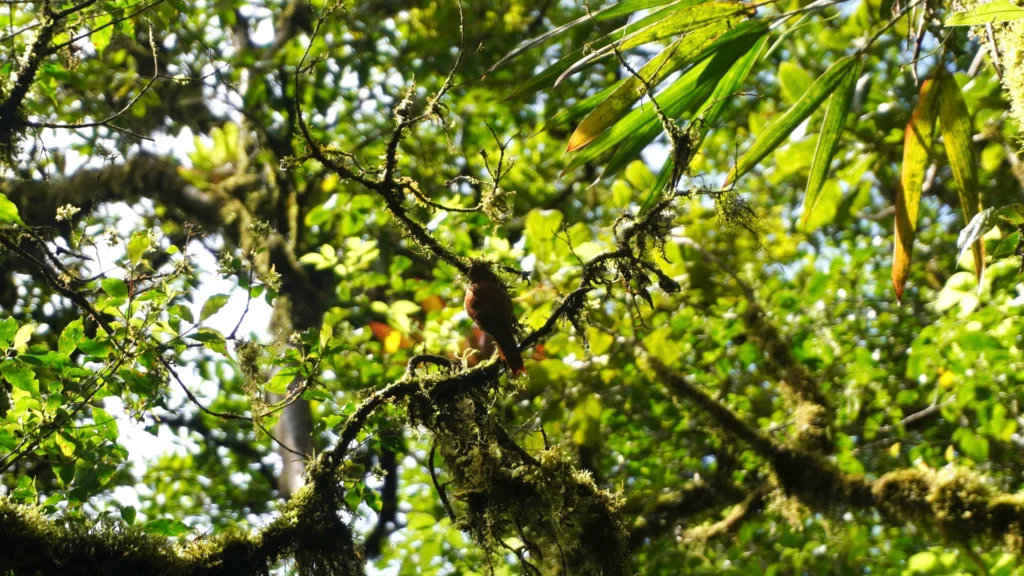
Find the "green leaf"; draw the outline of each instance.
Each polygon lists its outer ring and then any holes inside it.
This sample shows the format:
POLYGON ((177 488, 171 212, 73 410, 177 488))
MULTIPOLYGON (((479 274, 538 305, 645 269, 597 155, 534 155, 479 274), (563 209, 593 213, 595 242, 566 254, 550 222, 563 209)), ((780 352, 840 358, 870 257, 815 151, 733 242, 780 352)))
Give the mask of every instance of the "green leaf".
POLYGON ((118 437, 118 427, 117 422, 112 415, 101 408, 97 407, 92 407, 92 413, 93 421, 97 431, 101 436, 110 441, 116 441, 118 437))
POLYGON ((1016 203, 1001 207, 996 213, 996 217, 1003 219, 1015 226, 1020 226, 1024 225, 1024 204, 1016 203))
POLYGON ((104 13, 97 17, 90 25, 91 29, 97 30, 90 34, 90 38, 97 52, 102 52, 109 44, 113 35, 114 27, 108 25, 114 18, 108 13, 104 13))
POLYGON ((855 81, 859 74, 860 64, 858 59, 858 65, 852 68, 843 76, 829 100, 818 141, 812 161, 809 174, 802 219, 805 226, 818 201, 833 158, 838 147, 854 95, 855 81))
POLYGON ((86 338, 78 342, 77 347, 85 353, 91 356, 98 357, 104 357, 109 356, 112 351, 113 353, 113 348, 110 342, 105 340, 99 341, 92 339, 86 338))
POLYGON ((794 63, 787 61, 783 61, 780 65, 778 71, 778 78, 783 97, 790 104, 796 103, 812 84, 815 79, 805 69, 794 63))
POLYGON ((148 233, 144 232, 135 232, 132 236, 127 245, 127 254, 132 265, 138 265, 144 253, 150 246, 150 237, 148 233))
MULTIPOLYGON (((594 13, 594 19, 601 21, 616 18, 642 10, 663 5, 672 2, 672 0, 624 0, 612 4, 605 8, 594 13)), ((688 0, 681 3, 684 5, 692 4, 694 0, 688 0)))
POLYGON ((420 310, 420 306, 414 302, 406 300, 398 300, 390 305, 390 314, 396 325, 402 332, 408 334, 413 330, 411 315, 416 313, 420 310))
POLYGON ((1016 249, 1020 242, 1021 234, 1019 231, 1015 231, 1000 242, 993 254, 993 258, 999 258, 1011 255, 1015 253, 1016 249))
POLYGON ((0 192, 0 222, 5 222, 25 225, 21 219, 16 205, 4 194, 0 192))
POLYGON ((229 296, 225 294, 217 294, 210 297, 204 304, 201 310, 200 319, 200 323, 218 312, 226 304, 229 299, 229 296))
POLYGON ((935 300, 934 305, 937 311, 943 312, 957 305, 961 306, 961 317, 969 314, 976 308, 979 302, 975 292, 978 285, 976 277, 968 272, 958 272, 949 278, 935 300))
POLYGON ((120 515, 122 519, 128 526, 134 525, 136 519, 137 513, 136 509, 132 506, 124 506, 120 508, 120 515))
POLYGON ((213 350, 221 354, 226 354, 226 344, 223 335, 219 332, 215 330, 207 328, 202 328, 196 333, 188 335, 188 338, 205 343, 213 350))
POLYGON ((528 213, 525 220, 525 237, 530 249, 537 257, 540 262, 548 262, 553 252, 553 242, 555 235, 559 230, 563 220, 563 214, 556 210, 543 210, 535 209, 528 213))
POLYGON ((859 56, 855 55, 840 59, 821 75, 791 108, 781 117, 765 129, 747 152, 741 156, 726 178, 725 186, 729 185, 756 165, 769 154, 800 124, 817 109, 832 93, 840 82, 844 80, 850 69, 859 66, 859 56))
POLYGON ((39 387, 39 383, 35 378, 35 372, 29 367, 19 362, 11 362, 4 365, 0 370, 3 376, 10 384, 16 388, 29 392, 34 396, 39 396, 40 392, 39 387))
POLYGON ((735 95, 746 80, 764 47, 768 38, 769 25, 766 21, 743 21, 733 30, 725 34, 717 40, 716 44, 727 42, 731 39, 735 40, 737 49, 746 48, 745 52, 730 52, 724 58, 724 63, 734 62, 729 66, 729 71, 725 74, 706 103, 699 110, 697 115, 703 119, 699 128, 699 134, 694 143, 694 150, 699 149, 706 136, 717 124, 718 119, 731 97, 735 95))
POLYGON ((176 537, 181 535, 189 530, 188 526, 179 521, 170 519, 162 518, 164 519, 156 519, 146 523, 143 527, 143 531, 147 533, 168 537, 176 537))
POLYGON ((105 278, 101 283, 102 289, 110 296, 114 298, 126 298, 129 293, 127 286, 123 280, 118 278, 105 278))
POLYGON ((953 14, 946 19, 944 26, 948 27, 959 26, 973 26, 1024 19, 1024 8, 1018 7, 1008 0, 995 0, 991 2, 974 4, 970 10, 953 14))
POLYGON ((905 130, 901 185, 896 192, 894 254, 891 277, 898 302, 902 297, 909 270, 918 221, 920 199, 926 171, 930 163, 934 137, 936 116, 938 112, 937 99, 937 84, 935 79, 926 79, 921 86, 916 106, 905 130))
POLYGON ((843 193, 838 181, 835 179, 829 179, 824 182, 819 192, 819 196, 816 202, 816 208, 810 215, 806 221, 802 223, 802 227, 805 233, 810 232, 835 221, 838 215, 840 205, 842 201, 843 193))
POLYGON ((18 330, 18 326, 17 322, 14 318, 10 316, 0 321, 0 346, 7 346, 13 339, 18 330))
POLYGON ((195 324, 193 313, 189 307, 182 305, 177 305, 167 308, 168 314, 171 318, 179 318, 188 322, 191 324, 195 324))
POLYGON ((24 502, 30 502, 34 503, 36 501, 37 491, 35 484, 35 480, 26 475, 23 474, 18 477, 17 487, 11 492, 11 497, 16 500, 24 502))
POLYGON ((281 369, 269 380, 265 387, 266 392, 277 394, 284 394, 288 392, 288 387, 300 374, 299 368, 294 366, 289 366, 281 369))
POLYGON ((569 426, 572 431, 572 439, 575 444, 581 446, 596 446, 600 444, 601 437, 600 432, 600 419, 603 408, 599 396, 591 394, 582 402, 576 405, 569 419, 569 426))
POLYGON ((956 432, 959 432, 958 445, 965 456, 977 462, 983 462, 989 459, 989 443, 987 438, 980 436, 969 430, 961 428, 956 432))
POLYGON ((417 530, 425 528, 434 528, 437 524, 438 520, 433 516, 425 512, 411 511, 407 516, 406 528, 410 530, 417 530))
POLYGON ((302 394, 303 399, 321 402, 327 401, 333 398, 330 392, 319 388, 307 388, 302 394))
POLYGON ((58 350, 61 354, 70 355, 85 338, 83 323, 81 318, 73 321, 66 326, 58 340, 58 350))
MULTIPOLYGON (((958 186, 958 192, 966 223, 970 222, 981 209, 977 169, 978 165, 974 150, 971 118, 960 89, 952 75, 943 72, 938 79, 938 107, 941 131, 949 163, 958 186)), ((972 247, 976 275, 980 282, 984 272, 984 245, 979 238, 972 247)))
POLYGON ((638 76, 630 76, 624 80, 612 94, 585 117, 570 137, 567 150, 571 152, 582 148, 591 142, 622 117, 635 101, 643 96, 644 84, 640 79, 641 77, 652 87, 657 85, 664 78, 691 63, 699 56, 704 57, 710 55, 704 50, 729 27, 731 20, 723 19, 689 33, 667 47, 638 71, 638 76))

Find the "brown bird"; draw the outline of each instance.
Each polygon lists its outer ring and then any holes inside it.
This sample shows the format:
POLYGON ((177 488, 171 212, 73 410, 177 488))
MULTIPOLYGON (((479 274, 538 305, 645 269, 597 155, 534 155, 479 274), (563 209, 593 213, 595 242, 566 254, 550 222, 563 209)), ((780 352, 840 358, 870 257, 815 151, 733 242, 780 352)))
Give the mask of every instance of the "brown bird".
POLYGON ((498 345, 499 353, 512 373, 517 376, 526 372, 515 336, 515 317, 511 299, 502 283, 497 278, 485 262, 473 262, 469 271, 469 284, 466 289, 465 310, 480 329, 490 335, 498 345))

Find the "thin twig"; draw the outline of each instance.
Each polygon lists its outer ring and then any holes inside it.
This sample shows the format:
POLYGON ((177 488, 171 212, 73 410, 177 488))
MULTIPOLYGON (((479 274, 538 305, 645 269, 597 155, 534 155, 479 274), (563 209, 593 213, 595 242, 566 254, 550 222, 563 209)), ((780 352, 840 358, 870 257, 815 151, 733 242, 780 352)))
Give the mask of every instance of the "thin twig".
POLYGON ((441 501, 443 506, 453 525, 456 523, 457 519, 448 499, 447 494, 443 486, 439 483, 436 473, 434 461, 435 461, 436 443, 432 443, 431 446, 428 459, 428 467, 431 479, 441 501))
MULTIPOLYGON (((34 128, 67 129, 78 129, 105 126, 120 132, 146 140, 153 141, 153 139, 136 133, 127 129, 110 124, 115 119, 132 109, 139 100, 148 92, 159 77, 159 67, 158 52, 152 28, 150 26, 149 33, 150 46, 152 52, 154 68, 154 74, 140 92, 134 97, 119 111, 102 120, 90 123, 72 124, 45 122, 25 122, 26 126, 34 128)), ((159 0, 150 6, 163 1, 159 0)))

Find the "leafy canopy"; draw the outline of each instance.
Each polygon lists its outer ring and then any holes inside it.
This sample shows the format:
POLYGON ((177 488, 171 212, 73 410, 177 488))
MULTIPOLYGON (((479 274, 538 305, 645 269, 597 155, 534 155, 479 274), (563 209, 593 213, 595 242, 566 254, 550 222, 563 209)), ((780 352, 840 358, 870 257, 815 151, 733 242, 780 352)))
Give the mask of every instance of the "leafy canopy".
POLYGON ((1020 441, 1022 208, 1018 132, 1024 115, 1023 8, 1012 1, 956 4, 867 0, 768 3, 632 0, 595 5, 526 0, 492 2, 156 1, 1 1, 0 162, 0 535, 3 573, 602 574, 757 573, 1018 574, 1024 525, 1020 441), (513 298, 528 376, 510 379, 491 342, 461 310, 467 272, 473 263, 488 265, 513 298))

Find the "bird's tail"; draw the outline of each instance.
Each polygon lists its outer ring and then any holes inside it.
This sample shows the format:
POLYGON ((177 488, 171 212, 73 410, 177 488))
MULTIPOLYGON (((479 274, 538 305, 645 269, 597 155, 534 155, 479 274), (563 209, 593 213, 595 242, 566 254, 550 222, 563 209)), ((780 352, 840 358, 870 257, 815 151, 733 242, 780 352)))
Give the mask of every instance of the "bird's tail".
POLYGON ((503 343, 498 341, 499 354, 505 362, 509 370, 514 376, 518 376, 526 372, 521 354, 517 345, 514 339, 510 342, 503 343))

